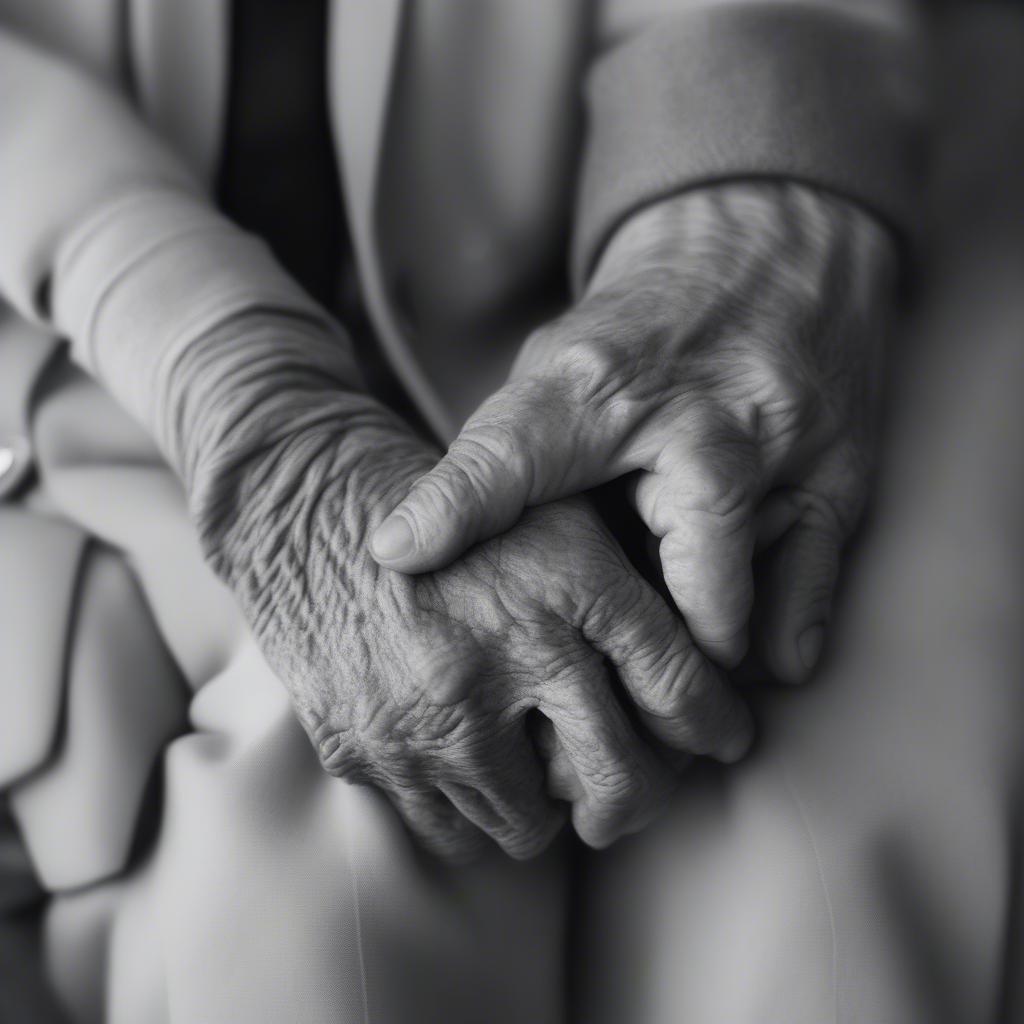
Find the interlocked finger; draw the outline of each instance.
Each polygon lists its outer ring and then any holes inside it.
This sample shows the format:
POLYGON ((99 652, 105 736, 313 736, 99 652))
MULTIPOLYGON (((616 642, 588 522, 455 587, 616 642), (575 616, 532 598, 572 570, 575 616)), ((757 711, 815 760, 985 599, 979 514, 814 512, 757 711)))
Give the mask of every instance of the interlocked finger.
POLYGON ((572 807, 572 822, 582 840, 597 849, 607 846, 621 836, 641 829, 657 814, 674 786, 672 776, 629 722, 614 693, 611 680, 599 657, 594 656, 553 682, 538 708, 552 723, 559 742, 577 777, 582 794, 572 807))
MULTIPOLYGON (((537 855, 546 848, 564 823, 565 814, 550 798, 546 791, 543 766, 526 733, 521 719, 509 727, 484 748, 474 748, 472 761, 462 777, 442 781, 441 788, 455 807, 489 836, 510 856, 516 859, 527 859, 537 855)), ((460 755, 455 751, 452 756, 458 761, 460 755)))
POLYGON ((479 857, 487 848, 487 839, 477 826, 463 816, 442 792, 436 790, 406 791, 395 789, 386 793, 411 833, 427 851, 442 860, 456 864, 467 863, 479 857))
POLYGON ((749 748, 754 726, 748 709, 724 675, 694 644, 684 623, 649 585, 639 579, 632 579, 619 590, 617 598, 598 606, 583 624, 584 637, 609 660, 640 713, 644 725, 663 742, 675 750, 690 754, 709 755, 726 762, 736 761, 749 748))

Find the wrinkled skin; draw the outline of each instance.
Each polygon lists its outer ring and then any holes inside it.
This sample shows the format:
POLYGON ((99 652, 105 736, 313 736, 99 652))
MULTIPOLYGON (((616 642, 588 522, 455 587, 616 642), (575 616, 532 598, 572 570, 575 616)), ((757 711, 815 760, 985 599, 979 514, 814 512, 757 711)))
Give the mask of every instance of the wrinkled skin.
POLYGON ((751 739, 749 714, 723 679, 695 673, 696 657, 678 618, 634 571, 595 513, 580 499, 530 511, 516 527, 439 573, 410 577, 377 566, 365 541, 384 513, 437 458, 391 416, 368 401, 358 417, 349 410, 335 427, 326 416, 253 451, 232 470, 235 514, 221 520, 200 515, 201 530, 216 567, 233 587, 261 647, 290 690, 298 714, 328 773, 380 786, 427 849, 456 861, 474 855, 488 835, 513 857, 535 856, 553 839, 569 802, 574 828, 586 842, 600 847, 648 822, 673 786, 674 774, 630 721, 611 683, 614 670, 647 727, 675 750, 735 760, 751 739), (534 710, 544 720, 527 725, 534 710))
POLYGON ((711 676, 714 663, 733 668, 746 654, 754 591, 752 560, 756 546, 773 544, 759 614, 759 654, 776 676, 787 682, 803 681, 818 659, 843 545, 859 518, 867 488, 885 327, 896 269, 895 245, 885 229, 855 204, 790 183, 733 183, 689 192, 641 210, 613 235, 579 305, 529 338, 505 387, 480 406, 437 467, 419 481, 372 541, 380 563, 412 574, 446 566, 474 544, 511 527, 527 507, 572 495, 627 475, 639 514, 657 541, 664 579, 711 676))
POLYGON ((577 834, 596 847, 645 825, 673 786, 676 753, 737 759, 750 741, 750 717, 720 672, 743 655, 752 600, 751 560, 755 545, 772 543, 759 640, 768 665, 783 679, 801 680, 815 659, 843 544, 863 504, 877 398, 883 320, 895 266, 894 246, 883 228, 855 206, 793 184, 738 184, 694 191, 640 211, 614 234, 578 306, 528 339, 506 387, 483 405, 443 460, 358 388, 350 356, 337 342, 283 319, 236 325, 240 334, 194 349, 192 371, 181 370, 184 475, 206 553, 236 594, 261 646, 286 686, 327 771, 380 786, 427 848, 455 860, 471 856, 489 836, 515 857, 539 853, 557 832, 567 802, 577 834), (659 543, 661 568, 680 617, 637 574, 579 491, 620 475, 628 478, 639 514, 659 543), (382 520, 404 498, 397 520, 410 529, 413 551, 388 559, 382 520))

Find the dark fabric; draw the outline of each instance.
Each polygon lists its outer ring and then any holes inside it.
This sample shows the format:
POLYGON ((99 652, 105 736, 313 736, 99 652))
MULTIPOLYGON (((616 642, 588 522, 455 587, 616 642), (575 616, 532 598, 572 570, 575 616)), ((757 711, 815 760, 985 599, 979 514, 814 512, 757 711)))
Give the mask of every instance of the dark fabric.
POLYGON ((0 1021, 4 1024, 63 1024, 66 1018, 60 1010, 44 977, 44 969, 39 948, 38 923, 43 907, 43 893, 37 882, 21 839, 4 805, 0 800, 0 1021))
POLYGON ((338 315, 353 343, 369 390, 425 434, 422 418, 403 389, 379 346, 363 304, 342 196, 343 188, 335 158, 327 96, 327 23, 329 0, 234 0, 228 110, 218 189, 221 208, 236 222, 266 240, 282 264, 321 304, 338 315))
POLYGON ((326 0, 236 0, 233 6, 232 54, 226 134, 220 180, 221 205, 231 218, 268 241, 278 258, 315 298, 328 307, 334 304, 338 264, 347 245, 330 133, 326 94, 326 0))

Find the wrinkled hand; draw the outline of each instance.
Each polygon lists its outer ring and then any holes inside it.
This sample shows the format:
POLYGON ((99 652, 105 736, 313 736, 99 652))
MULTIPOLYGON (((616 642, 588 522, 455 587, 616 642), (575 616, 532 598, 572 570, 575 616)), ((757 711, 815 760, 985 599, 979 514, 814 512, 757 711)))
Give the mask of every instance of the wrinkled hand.
POLYGON ((647 823, 671 788, 673 775, 640 737, 613 691, 606 658, 652 733, 679 750, 731 759, 741 756, 750 739, 749 713, 722 679, 696 673, 694 652, 677 617, 636 573, 585 501, 560 502, 528 513, 516 527, 446 570, 413 578, 380 568, 367 552, 366 539, 385 513, 437 457, 382 412, 369 411, 344 432, 308 413, 305 426, 254 452, 233 474, 237 511, 203 532, 217 568, 235 590, 265 655, 284 681, 326 771, 384 789, 411 829, 432 851, 455 860, 473 855, 486 833, 515 858, 535 855, 547 845, 562 824, 563 808, 552 795, 571 801, 573 826, 585 841, 598 847, 647 823), (549 734, 542 748, 559 748, 547 776, 533 731, 537 713, 549 734))
POLYGON ((579 305, 529 338, 506 385, 478 409, 437 467, 419 480, 372 540, 378 562, 412 574, 445 566, 473 544, 507 529, 531 506, 573 494, 631 472, 637 510, 657 539, 666 583, 697 646, 710 659, 732 668, 745 654, 753 596, 752 557, 757 543, 774 543, 759 644, 767 666, 785 681, 801 681, 817 661, 843 544, 858 518, 864 500, 876 410, 884 321, 895 270, 895 247, 886 230, 856 206, 791 183, 741 183, 696 190, 636 213, 612 238, 579 305))

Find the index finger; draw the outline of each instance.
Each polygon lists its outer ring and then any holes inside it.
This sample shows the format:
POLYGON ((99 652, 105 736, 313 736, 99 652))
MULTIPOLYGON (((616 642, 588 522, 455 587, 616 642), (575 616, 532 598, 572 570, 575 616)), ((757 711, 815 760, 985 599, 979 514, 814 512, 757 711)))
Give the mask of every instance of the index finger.
POLYGON ((750 711, 720 670, 697 648, 682 621, 643 579, 631 576, 614 599, 593 610, 583 625, 584 637, 611 662, 635 704, 646 727, 669 747, 692 754, 709 755, 726 763, 738 760, 748 749, 753 737, 753 723, 750 711))
POLYGON ((635 730, 619 704, 601 659, 591 650, 590 655, 544 687, 537 707, 551 722, 561 748, 576 775, 579 795, 572 803, 572 822, 582 841, 595 848, 604 848, 621 836, 642 829, 664 804, 673 786, 673 777, 635 730))

